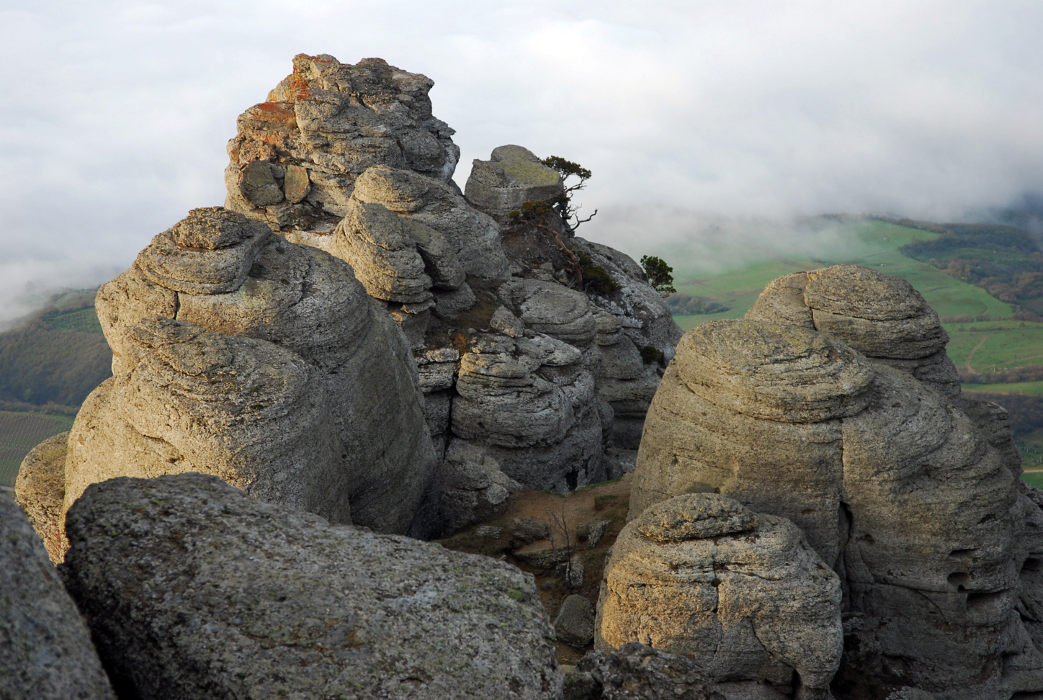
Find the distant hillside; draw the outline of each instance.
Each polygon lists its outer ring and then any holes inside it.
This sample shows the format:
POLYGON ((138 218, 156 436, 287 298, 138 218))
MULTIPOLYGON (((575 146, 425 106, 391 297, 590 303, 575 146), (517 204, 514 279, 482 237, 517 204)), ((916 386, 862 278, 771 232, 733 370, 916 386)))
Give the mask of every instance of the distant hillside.
POLYGON ((0 400, 8 405, 26 404, 43 407, 49 404, 76 408, 89 392, 111 374, 111 353, 102 334, 93 306, 94 290, 81 290, 61 295, 17 328, 0 334, 0 400))
POLYGON ((904 254, 937 267, 956 278, 983 288, 996 298, 1015 305, 1021 313, 1015 313, 1015 317, 1038 321, 1043 319, 1043 251, 1040 247, 1040 237, 1026 230, 1010 226, 994 224, 945 224, 931 228, 941 234, 937 238, 910 243, 901 249, 904 254))

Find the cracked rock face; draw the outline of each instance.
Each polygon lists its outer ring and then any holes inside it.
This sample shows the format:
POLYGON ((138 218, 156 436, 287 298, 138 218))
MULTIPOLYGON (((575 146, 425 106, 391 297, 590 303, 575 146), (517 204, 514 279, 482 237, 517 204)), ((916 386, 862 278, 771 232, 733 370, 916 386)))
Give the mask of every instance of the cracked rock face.
POLYGON ((1043 689, 1043 666, 1036 621, 1041 512, 1008 452, 1009 436, 995 412, 968 402, 953 402, 951 386, 890 360, 917 362, 944 352, 944 336, 935 316, 906 284, 857 268, 845 290, 843 268, 830 268, 774 281, 749 315, 773 319, 712 322, 685 335, 649 410, 635 475, 630 517, 679 494, 715 490, 755 510, 792 519, 843 583, 847 646, 837 683, 852 688, 870 677, 877 685, 865 692, 908 686, 949 697, 998 697, 1043 689), (854 302, 863 295, 865 312, 854 302), (923 330, 922 341, 911 328, 923 330))
POLYGON ((554 654, 553 631, 542 610, 532 577, 502 562, 407 538, 330 524, 316 515, 254 500, 210 475, 184 474, 146 480, 121 478, 90 486, 69 513, 68 526, 71 547, 62 569, 72 596, 84 612, 101 656, 119 683, 121 696, 147 698, 251 697, 374 697, 559 698, 562 679, 554 654))
POLYGON ((843 635, 840 617, 841 587, 837 576, 808 545, 797 527, 784 518, 749 511, 735 500, 716 494, 683 494, 648 508, 621 531, 605 569, 596 628, 598 648, 613 649, 632 641, 686 656, 713 682, 762 682, 784 693, 792 692, 792 677, 796 671, 804 697, 824 696, 842 655, 843 635))

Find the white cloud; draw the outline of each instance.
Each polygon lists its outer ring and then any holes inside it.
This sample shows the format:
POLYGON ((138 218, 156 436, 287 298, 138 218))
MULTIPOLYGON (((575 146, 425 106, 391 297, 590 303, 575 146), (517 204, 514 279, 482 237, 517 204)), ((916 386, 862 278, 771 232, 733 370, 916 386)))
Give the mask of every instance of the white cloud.
MULTIPOLYGON (((707 213, 745 217, 833 211, 886 211, 939 219, 1007 201, 1043 184, 1043 90, 1043 49, 1036 35, 1043 22, 1043 5, 1033 0, 837 3, 826 0, 597 3, 538 0, 476 8, 469 2, 127 2, 103 0, 87 5, 43 0, 29 10, 0 7, 6 38, 0 49, 0 84, 6 103, 0 122, 0 211, 0 261, 30 270, 47 260, 110 259, 124 266, 152 235, 169 226, 192 207, 222 202, 224 147, 240 111, 259 100, 289 71, 295 52, 330 53, 349 63, 373 54, 434 79, 434 112, 456 129, 463 156, 458 180, 464 180, 471 160, 504 143, 522 143, 538 153, 565 155, 595 172, 582 201, 602 212, 582 233, 625 248, 634 238, 634 211, 658 209, 685 213, 644 230, 647 236, 675 236, 685 216, 707 213)), ((0 279, 0 294, 10 299, 14 283, 0 279)))

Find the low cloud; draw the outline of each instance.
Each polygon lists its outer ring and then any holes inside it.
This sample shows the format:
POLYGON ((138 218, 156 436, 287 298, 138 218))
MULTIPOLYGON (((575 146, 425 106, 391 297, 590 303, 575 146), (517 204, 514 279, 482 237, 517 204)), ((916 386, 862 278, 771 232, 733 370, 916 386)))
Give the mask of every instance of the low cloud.
POLYGON ((579 201, 602 212, 580 234, 626 248, 640 234, 650 245, 684 236, 712 265, 779 238, 757 222, 828 212, 876 212, 930 219, 957 219, 1004 205, 1043 186, 1043 93, 1037 89, 1043 58, 1036 29, 1043 24, 1043 4, 1018 0, 983 3, 889 0, 868 4, 802 0, 782 4, 765 0, 632 4, 534 1, 475 9, 463 1, 442 3, 199 2, 137 5, 101 0, 88 5, 39 3, 33 9, 0 11, 8 38, 0 48, 0 83, 6 96, 0 139, 6 162, 0 173, 0 205, 5 216, 0 248, 6 300, 34 273, 33 284, 63 283, 110 260, 124 267, 154 234, 170 226, 191 208, 223 202, 224 143, 234 134, 236 116, 288 74, 293 54, 326 52, 348 63, 371 55, 434 78, 434 113, 456 129, 463 156, 457 181, 465 181, 470 161, 505 143, 521 143, 541 155, 558 154, 580 162, 595 174, 579 201), (725 219, 740 247, 718 251, 713 232, 725 219))

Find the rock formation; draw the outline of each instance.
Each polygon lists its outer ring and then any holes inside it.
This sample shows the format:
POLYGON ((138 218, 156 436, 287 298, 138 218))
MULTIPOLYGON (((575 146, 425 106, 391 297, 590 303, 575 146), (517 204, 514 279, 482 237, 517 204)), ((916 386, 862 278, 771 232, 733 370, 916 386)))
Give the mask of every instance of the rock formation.
MULTIPOLYGON (((284 238, 319 247, 349 263, 370 296, 379 301, 407 335, 417 363, 429 429, 439 455, 471 453, 463 447, 478 447, 504 474, 496 482, 562 490, 605 478, 604 455, 608 443, 636 449, 646 409, 659 379, 659 365, 642 360, 641 347, 668 359, 680 334, 660 296, 647 284, 640 268, 624 254, 579 238, 550 206, 565 194, 558 174, 521 146, 495 148, 490 161, 475 161, 464 197, 450 179, 459 155, 449 128, 433 117, 427 93, 432 81, 371 58, 350 66, 328 56, 296 56, 293 71, 263 102, 242 113, 229 148, 226 207, 267 223, 284 238), (591 274, 604 283, 598 292, 588 287, 591 274)), ((465 516, 458 500, 447 504, 453 522, 474 521, 479 515, 465 516)))
POLYGON ((0 493, 0 651, 0 696, 13 700, 63 700, 72 699, 95 700, 115 697, 100 660, 92 644, 88 628, 47 557, 33 528, 19 508, 6 494, 0 493))
POLYGON ((732 499, 716 494, 684 494, 647 508, 620 533, 606 567, 596 625, 598 648, 614 649, 632 640, 687 656, 711 680, 732 695, 750 697, 766 686, 789 698, 796 671, 802 698, 825 697, 844 648, 840 614, 841 590, 838 578, 807 545, 799 529, 785 518, 754 513, 732 499))
POLYGON ((710 322, 684 335, 650 409, 635 474, 630 517, 675 495, 715 490, 758 512, 783 516, 799 526, 816 552, 838 573, 844 590, 845 658, 833 686, 842 694, 882 696, 887 689, 908 686, 949 698, 1009 697, 1014 693, 1043 692, 1043 660, 1039 633, 1041 496, 1018 479, 1019 466, 1011 461, 1010 434, 997 408, 961 400, 944 352, 945 337, 934 314, 908 284, 859 268, 844 266, 787 276, 770 284, 745 320, 710 322))
MULTIPOLYGON (((220 208, 192 210, 188 217, 154 239, 131 268, 99 290, 95 307, 113 354, 113 376, 96 389, 83 404, 70 435, 61 486, 66 510, 90 483, 120 475, 146 476, 193 471, 214 473, 256 497, 313 511, 336 522, 352 522, 384 531, 430 535, 437 530, 437 459, 426 431, 415 368, 404 337, 392 320, 370 299, 347 265, 326 253, 273 236, 267 226, 220 208)), ((21 479, 19 497, 28 503, 43 498, 30 495, 21 479)), ((61 528, 59 522, 41 528, 41 534, 61 528)), ((60 558, 62 550, 49 547, 53 557, 60 558)))
POLYGON ((562 678, 554 656, 553 632, 540 605, 531 576, 489 558, 449 551, 438 545, 328 523, 318 516, 253 500, 212 476, 186 473, 147 480, 121 478, 90 486, 68 513, 69 551, 62 569, 70 590, 87 619, 99 651, 122 696, 145 698, 252 697, 376 697, 560 698, 562 678))

